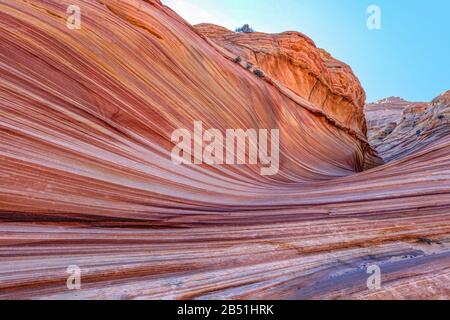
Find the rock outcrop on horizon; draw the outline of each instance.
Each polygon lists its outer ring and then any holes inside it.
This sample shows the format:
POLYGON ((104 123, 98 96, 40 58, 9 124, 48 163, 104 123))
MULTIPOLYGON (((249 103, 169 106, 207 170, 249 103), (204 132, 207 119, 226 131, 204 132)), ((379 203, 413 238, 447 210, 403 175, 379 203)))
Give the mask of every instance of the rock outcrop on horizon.
POLYGON ((365 109, 366 117, 368 121, 368 136, 370 144, 377 150, 379 155, 386 161, 391 161, 395 159, 399 159, 418 151, 428 145, 433 141, 441 139, 443 137, 450 135, 450 90, 433 99, 432 103, 414 102, 416 103, 406 101, 400 98, 388 98, 372 103, 366 105, 365 109))
POLYGON ((447 94, 435 100, 424 117, 437 125, 426 131, 427 138, 420 148, 413 148, 400 158, 381 165, 367 140, 364 113, 364 91, 349 67, 333 58, 300 33, 233 35, 219 27, 193 27, 158 0, 5 0, 0 5, 0 299, 365 299, 450 298, 450 137, 435 118, 448 112, 447 94), (193 121, 202 121, 206 129, 280 129, 280 172, 274 176, 261 176, 259 165, 177 165, 171 161, 172 131, 182 128, 193 130, 193 121), (372 291, 367 289, 367 267, 375 263, 382 269, 382 288, 372 291), (81 30, 66 28, 67 6, 78 5, 81 9, 81 30), (69 265, 81 267, 81 291, 66 288, 69 265), (260 68, 265 75, 255 74, 254 68, 260 68), (255 65, 249 70, 245 64, 249 61, 255 65))
POLYGON ((397 125, 402 119, 404 109, 412 103, 398 97, 390 97, 371 103, 367 103, 364 110, 368 129, 367 135, 370 143, 373 145, 379 144, 397 125))

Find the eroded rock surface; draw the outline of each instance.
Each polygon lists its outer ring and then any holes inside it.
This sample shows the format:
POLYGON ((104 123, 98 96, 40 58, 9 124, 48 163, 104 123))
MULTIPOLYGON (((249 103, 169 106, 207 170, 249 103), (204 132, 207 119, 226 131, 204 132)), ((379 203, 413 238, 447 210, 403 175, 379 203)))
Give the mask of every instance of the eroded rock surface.
POLYGON ((251 64, 253 68, 262 69, 267 75, 318 107, 324 112, 346 126, 363 133, 365 136, 366 130, 363 109, 365 101, 365 93, 359 81, 353 73, 350 67, 344 63, 335 59, 323 49, 317 48, 313 41, 302 33, 293 31, 276 34, 269 34, 257 32, 249 33, 236 33, 219 26, 208 24, 201 24, 194 26, 198 31, 222 47, 241 59, 243 65, 251 64))
POLYGON ((447 91, 433 100, 431 103, 417 103, 409 102, 399 98, 389 98, 367 105, 365 109, 368 122, 368 137, 371 144, 385 161, 389 161, 402 158, 419 150, 433 141, 450 134, 450 91, 447 91))

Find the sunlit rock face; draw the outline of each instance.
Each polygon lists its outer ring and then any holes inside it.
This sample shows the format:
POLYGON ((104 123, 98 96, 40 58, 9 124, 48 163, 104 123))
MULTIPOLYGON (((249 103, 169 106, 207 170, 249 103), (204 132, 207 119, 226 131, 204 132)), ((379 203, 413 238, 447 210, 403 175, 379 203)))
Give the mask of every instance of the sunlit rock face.
POLYGON ((427 146, 432 142, 450 134, 450 91, 447 91, 433 100, 431 103, 417 103, 409 102, 399 98, 388 98, 375 103, 367 104, 365 108, 366 115, 368 122, 368 137, 371 144, 385 161, 390 161, 394 159, 399 159, 411 154, 427 146))
MULTIPOLYGON (((261 70, 265 75, 265 79, 284 92, 288 94, 294 93, 312 104, 312 109, 332 120, 333 124, 345 130, 350 130, 360 137, 366 137, 367 129, 364 113, 365 93, 359 81, 348 65, 335 59, 323 49, 317 48, 312 40, 300 32, 286 32, 278 34, 268 34, 259 32, 245 33, 234 32, 220 26, 212 24, 199 24, 194 27, 199 33, 207 38, 211 44, 220 50, 231 60, 250 71, 261 70)), ((368 145, 365 149, 363 169, 369 169, 382 163, 377 154, 368 145)))
POLYGON ((268 34, 259 32, 247 33, 236 33, 221 27, 209 24, 201 24, 194 26, 199 32, 236 56, 241 58, 244 65, 248 63, 252 64, 254 68, 260 68, 270 77, 312 103, 322 111, 342 124, 365 135, 366 128, 363 110, 365 99, 365 93, 350 67, 342 62, 335 59, 323 49, 319 49, 310 38, 298 32, 286 32, 278 34, 268 34))
MULTIPOLYGON (((193 27, 158 1, 125 0, 79 1, 1 1, 0 5, 0 298, 87 299, 215 299, 412 298, 448 298, 450 213, 450 135, 439 134, 410 155, 361 173, 374 154, 366 140, 364 119, 362 115, 363 91, 348 68, 315 48, 306 37, 291 33, 279 36, 294 40, 299 63, 315 74, 318 89, 312 89, 313 81, 297 70, 297 64, 271 67, 269 53, 260 61, 266 75, 262 78, 235 61, 236 55, 193 27), (171 132, 182 127, 192 130, 193 122, 201 120, 206 128, 280 129, 280 172, 274 176, 261 176, 258 165, 178 166, 171 161, 171 132), (381 266, 383 286, 374 292, 367 289, 367 266, 374 264, 381 266), (66 28, 67 6, 78 5, 81 9, 81 30, 66 28), (81 268, 81 291, 66 288, 68 266, 81 268), (303 49, 313 56, 310 60, 301 60, 303 49), (277 72, 292 76, 286 83, 277 72)), ((446 99, 437 99, 434 108, 441 111, 446 99)))

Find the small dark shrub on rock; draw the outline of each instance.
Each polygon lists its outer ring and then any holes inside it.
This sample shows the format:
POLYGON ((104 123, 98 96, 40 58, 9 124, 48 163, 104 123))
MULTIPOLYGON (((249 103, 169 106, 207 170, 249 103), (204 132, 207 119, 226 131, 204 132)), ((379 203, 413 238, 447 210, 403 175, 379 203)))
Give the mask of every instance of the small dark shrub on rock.
POLYGON ((237 56, 234 60, 235 63, 240 63, 242 60, 243 59, 239 56, 237 56))
POLYGON ((251 70, 249 69, 253 68, 253 64, 251 63, 247 63, 246 65, 246 69, 251 70))
POLYGON ((252 27, 251 27, 247 24, 243 25, 243 26, 236 29, 235 28, 235 32, 244 33, 253 33, 254 31, 252 27))
POLYGON ((265 77, 265 73, 261 70, 259 69, 255 69, 253 72, 254 74, 260 78, 264 78, 265 77))

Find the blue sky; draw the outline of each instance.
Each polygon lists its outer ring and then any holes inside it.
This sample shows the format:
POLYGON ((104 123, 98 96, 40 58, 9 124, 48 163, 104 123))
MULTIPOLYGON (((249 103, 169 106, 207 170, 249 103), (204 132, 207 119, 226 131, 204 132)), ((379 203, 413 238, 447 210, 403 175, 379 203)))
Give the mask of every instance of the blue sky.
POLYGON ((325 49, 335 57, 349 64, 362 83, 369 102, 390 96, 398 96, 413 101, 428 101, 450 88, 450 1, 445 0, 268 0, 161 0, 193 24, 204 22, 215 23, 233 29, 248 22, 256 31, 275 33, 290 30, 300 31, 313 39, 318 46, 325 49), (367 9, 369 5, 377 5, 381 10, 381 30, 369 30, 366 23, 369 16, 367 9))

